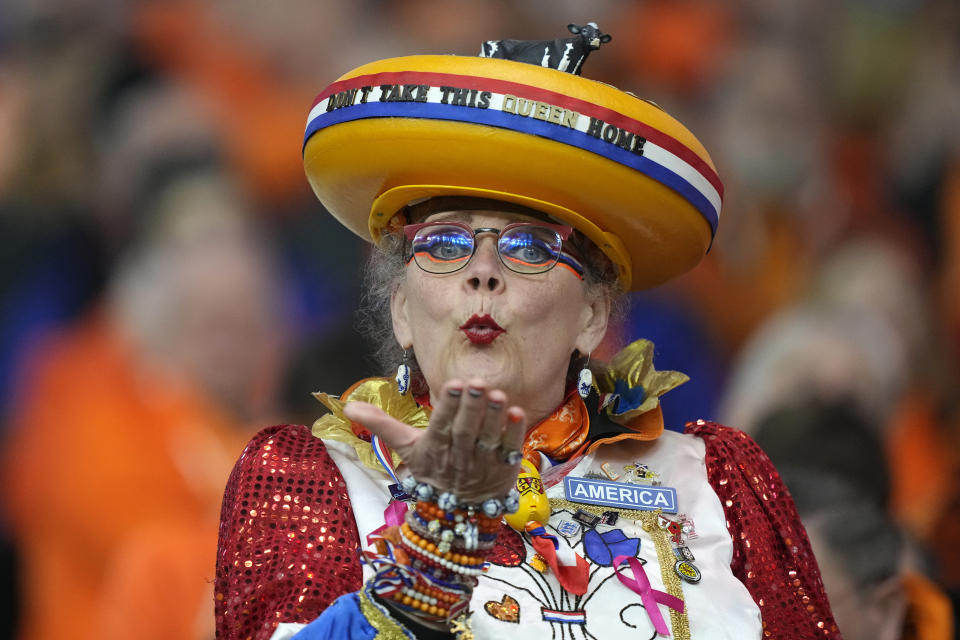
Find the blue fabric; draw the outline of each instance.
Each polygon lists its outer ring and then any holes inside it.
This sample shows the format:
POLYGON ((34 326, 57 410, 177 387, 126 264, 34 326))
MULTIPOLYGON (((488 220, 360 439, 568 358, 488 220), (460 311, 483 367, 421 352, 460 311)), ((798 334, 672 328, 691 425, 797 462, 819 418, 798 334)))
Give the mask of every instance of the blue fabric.
POLYGON ((643 386, 639 384, 634 387, 629 387, 626 381, 618 378, 615 382, 614 393, 617 399, 614 401, 613 410, 613 414, 624 414, 641 406, 646 398, 646 392, 643 386))
POLYGON ((360 610, 358 594, 354 592, 340 597, 318 617, 295 635, 292 640, 372 640, 378 632, 369 623, 360 610))
POLYGON ((593 563, 602 566, 612 566, 614 558, 622 555, 632 557, 636 557, 639 551, 641 541, 636 538, 628 538, 619 528, 601 534, 594 529, 590 529, 583 535, 583 543, 586 555, 593 563))

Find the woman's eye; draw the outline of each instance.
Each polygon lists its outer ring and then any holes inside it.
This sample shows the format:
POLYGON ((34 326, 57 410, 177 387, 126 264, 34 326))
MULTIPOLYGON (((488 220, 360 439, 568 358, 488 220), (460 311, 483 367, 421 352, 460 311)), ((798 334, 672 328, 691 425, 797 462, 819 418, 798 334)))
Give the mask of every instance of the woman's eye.
POLYGON ((542 246, 532 245, 527 245, 522 248, 522 255, 525 260, 531 262, 538 262, 547 260, 548 252, 542 246))
POLYGON ((455 244, 449 243, 443 243, 438 246, 437 253, 440 257, 448 258, 452 258, 462 253, 462 248, 455 244))
POLYGON ((505 257, 517 261, 530 264, 539 264, 550 262, 554 259, 554 253, 549 245, 536 238, 529 237, 512 239, 501 247, 501 251, 505 257))
POLYGON ((429 239, 421 249, 427 251, 432 257, 442 260, 453 260, 465 257, 471 255, 472 244, 470 238, 457 235, 440 235, 429 239))

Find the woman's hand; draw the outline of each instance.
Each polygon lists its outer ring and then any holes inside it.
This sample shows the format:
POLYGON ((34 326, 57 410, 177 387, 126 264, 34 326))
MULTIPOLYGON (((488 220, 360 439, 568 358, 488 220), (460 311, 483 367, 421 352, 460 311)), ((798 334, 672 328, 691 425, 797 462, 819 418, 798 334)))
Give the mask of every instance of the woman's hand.
POLYGON ((360 402, 348 402, 343 411, 349 419, 362 425, 382 438, 401 457, 417 481, 428 483, 441 490, 453 491, 462 502, 478 503, 488 498, 503 498, 514 485, 520 464, 507 464, 505 457, 507 452, 521 449, 526 427, 525 412, 519 407, 506 407, 507 397, 502 390, 487 390, 482 379, 472 379, 467 384, 455 379, 447 382, 433 399, 435 403, 427 429, 417 429, 395 419, 373 405, 360 402))

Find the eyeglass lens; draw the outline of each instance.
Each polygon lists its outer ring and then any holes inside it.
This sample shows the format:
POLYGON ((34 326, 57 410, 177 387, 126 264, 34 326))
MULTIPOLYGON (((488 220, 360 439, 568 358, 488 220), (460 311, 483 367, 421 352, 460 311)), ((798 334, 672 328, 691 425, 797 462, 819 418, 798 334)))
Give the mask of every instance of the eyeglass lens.
MULTIPOLYGON (((558 261, 562 247, 562 238, 556 231, 534 224, 509 225, 501 231, 494 229, 475 230, 498 232, 497 248, 500 259, 507 268, 520 273, 540 273, 551 269, 558 261)), ((412 240, 412 250, 418 266, 428 272, 439 274, 454 272, 466 266, 475 251, 475 231, 459 225, 445 224, 430 224, 419 229, 412 240)))

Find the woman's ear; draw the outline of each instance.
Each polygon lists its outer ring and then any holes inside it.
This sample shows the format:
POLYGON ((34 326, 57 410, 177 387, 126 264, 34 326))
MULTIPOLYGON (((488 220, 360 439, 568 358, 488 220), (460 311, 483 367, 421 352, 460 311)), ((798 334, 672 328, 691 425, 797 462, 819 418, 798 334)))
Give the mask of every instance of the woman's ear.
POLYGON ((584 354, 590 354, 602 341, 607 329, 612 305, 612 301, 609 295, 599 295, 585 305, 583 316, 583 327, 575 344, 577 350, 584 354))
POLYGON ((407 298, 402 284, 394 290, 391 299, 391 312, 392 324, 395 337, 402 348, 406 349, 412 347, 412 333, 410 329, 411 326, 407 312, 407 298))

